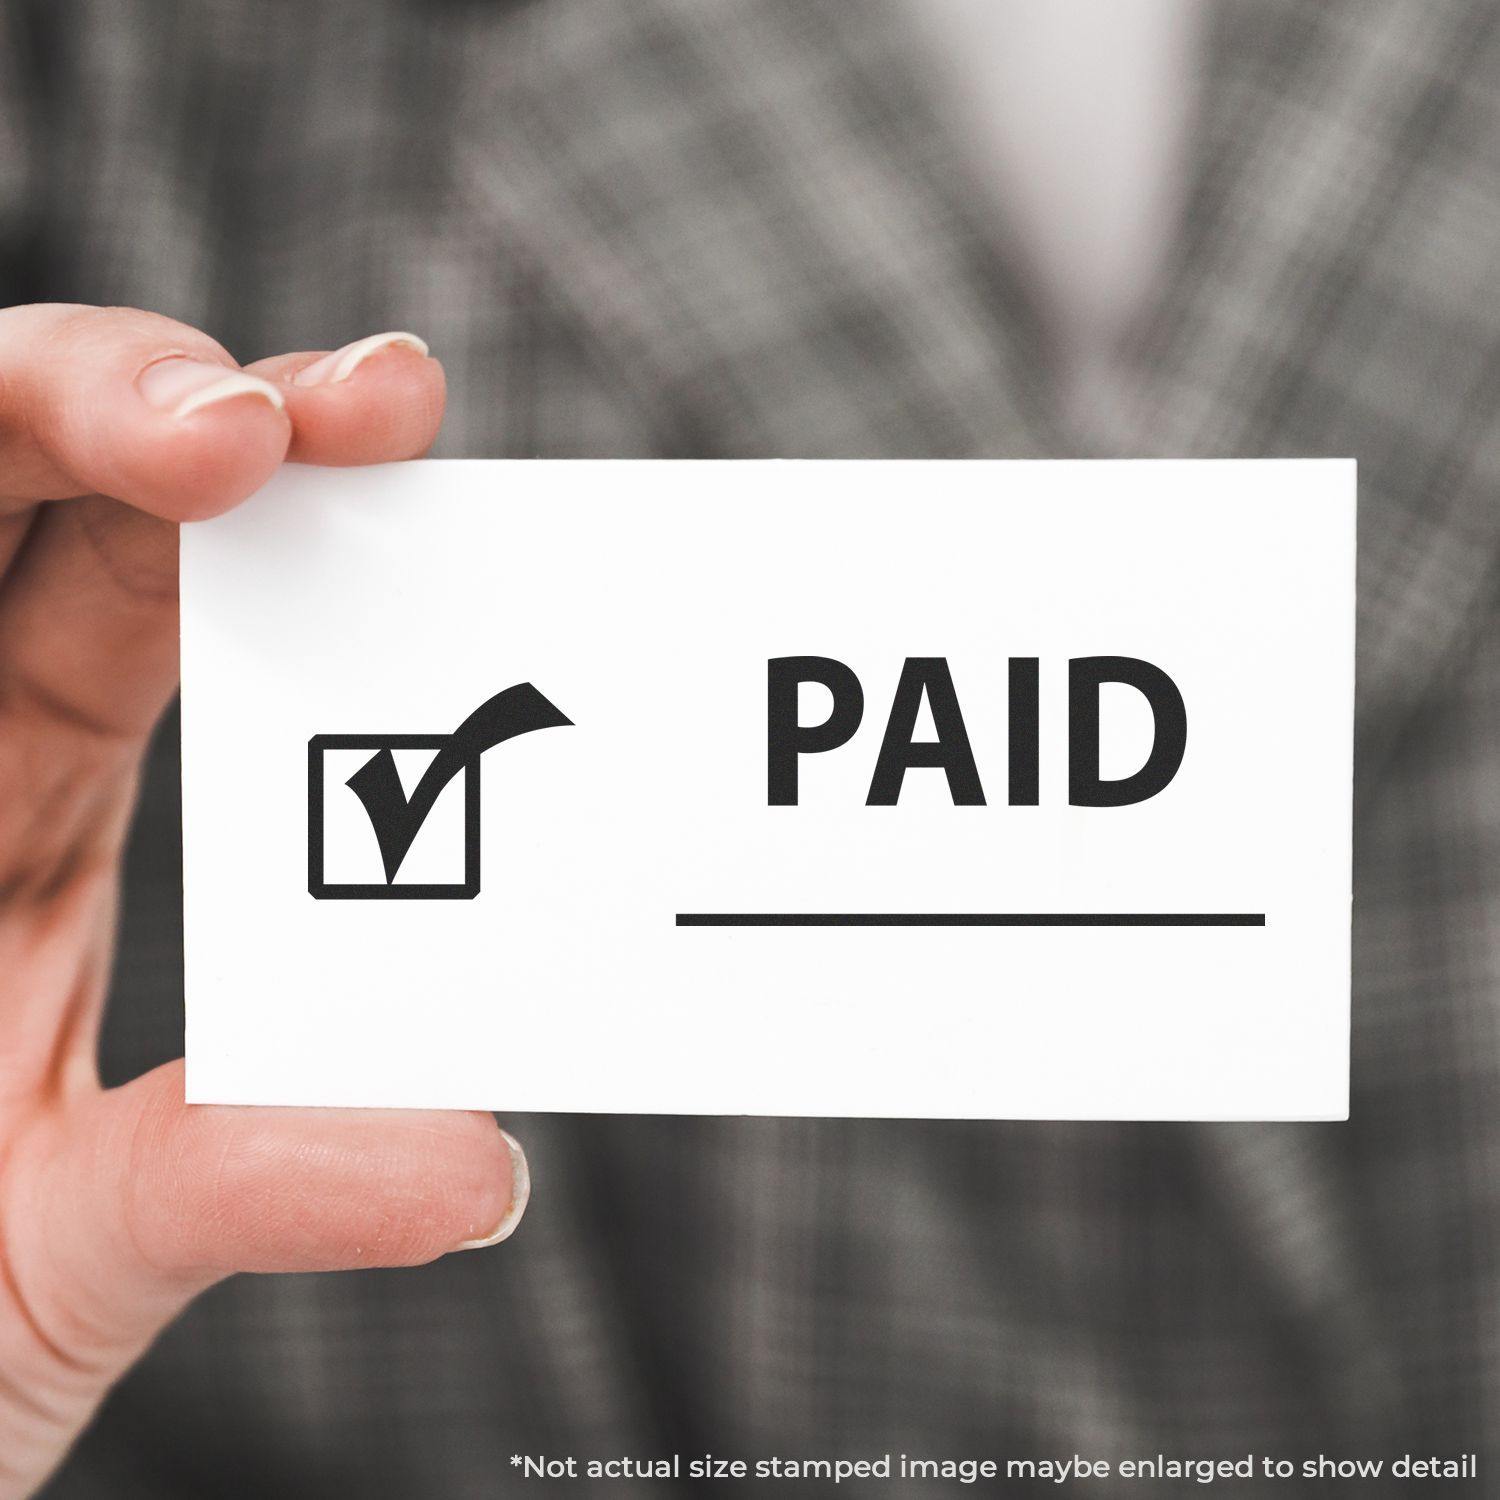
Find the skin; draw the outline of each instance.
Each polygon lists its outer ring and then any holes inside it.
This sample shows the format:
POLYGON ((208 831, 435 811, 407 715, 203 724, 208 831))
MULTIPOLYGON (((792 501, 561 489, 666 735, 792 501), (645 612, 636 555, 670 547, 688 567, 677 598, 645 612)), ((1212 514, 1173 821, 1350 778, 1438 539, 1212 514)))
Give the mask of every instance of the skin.
POLYGON ((285 410, 250 392, 179 415, 146 399, 137 380, 162 358, 183 355, 238 370, 231 356, 200 331, 140 310, 37 305, 0 311, 0 1500, 29 1494, 57 1464, 110 1386, 191 1298, 227 1274, 421 1264, 493 1233, 512 1208, 512 1155, 489 1115, 450 1112, 260 1109, 184 1106, 180 1061, 117 1089, 100 1089, 94 1056, 113 939, 123 845, 147 738, 177 686, 176 527, 226 511, 257 490, 284 460, 346 466, 415 457, 431 445, 444 409, 443 369, 411 347, 381 348, 341 382, 299 388, 291 379, 327 351, 289 353, 248 367, 280 391, 285 410))

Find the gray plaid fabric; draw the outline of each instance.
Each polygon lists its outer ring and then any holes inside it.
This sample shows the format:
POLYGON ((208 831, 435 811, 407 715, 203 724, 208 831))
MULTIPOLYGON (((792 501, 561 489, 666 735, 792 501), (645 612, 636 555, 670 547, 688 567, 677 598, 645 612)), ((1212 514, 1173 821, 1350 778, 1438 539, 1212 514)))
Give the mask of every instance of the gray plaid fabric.
MULTIPOLYGON (((415 1271, 232 1281, 193 1308, 119 1390, 54 1487, 56 1496, 483 1495, 507 1488, 510 1453, 1286 1455, 1495 1451, 1500 1345, 1500 694, 1495 561, 1500 554, 1500 36, 1490 0, 1221 0, 1206 79, 1194 192, 1170 283, 1133 350, 1135 408, 1113 428, 1113 452, 1196 455, 1354 454, 1363 486, 1353 1117, 1349 1125, 1200 1127, 527 1117, 512 1122, 532 1154, 537 1194, 513 1244, 415 1271)), ((44 0, 9 7, 0 81, 0 232, 9 294, 142 304, 200 323, 246 358, 408 324, 430 334, 455 391, 444 451, 474 455, 1068 455, 1084 448, 1061 418, 1043 330, 944 134, 896 11, 879 0, 453 0, 44 0)), ((170 725, 146 783, 104 1064, 118 1079, 180 1047, 177 807, 170 725)))

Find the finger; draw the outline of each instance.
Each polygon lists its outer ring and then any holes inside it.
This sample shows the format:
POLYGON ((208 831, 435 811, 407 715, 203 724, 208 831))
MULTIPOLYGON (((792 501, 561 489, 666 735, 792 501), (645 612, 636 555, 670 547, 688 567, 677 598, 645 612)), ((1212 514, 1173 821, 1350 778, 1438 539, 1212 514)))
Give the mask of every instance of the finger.
POLYGON ((390 332, 366 337, 331 353, 311 352, 288 354, 257 362, 248 370, 274 383, 283 394, 294 429, 288 457, 295 461, 324 465, 359 465, 418 457, 431 447, 442 419, 445 400, 444 372, 438 361, 429 357, 426 343, 412 333, 390 332))
MULTIPOLYGON (((225 414, 212 434, 220 470, 201 492, 182 490, 177 465, 188 463, 196 450, 178 432, 157 433, 163 471, 129 494, 122 483, 109 492, 134 500, 140 512, 88 499, 49 509, 33 523, 11 570, 0 614, 0 698, 39 709, 48 729, 62 725, 136 744, 149 732, 176 683, 176 539, 172 528, 155 516, 188 517, 216 513, 259 486, 286 455, 321 463, 366 463, 409 457, 428 448, 443 414, 443 370, 414 335, 383 335, 329 355, 293 354, 262 362, 260 376, 172 357, 146 365, 143 381, 157 397, 167 391, 175 400, 194 378, 187 364, 228 381, 229 396, 207 407, 195 406, 213 386, 188 390, 174 420, 196 432, 220 406, 225 414), (242 400, 241 380, 269 393, 284 409, 273 411, 270 397, 242 400), (274 444, 256 447, 269 420, 277 430, 274 444)), ((53 345, 85 346, 104 337, 133 346, 136 353, 119 365, 122 374, 160 345, 164 328, 217 350, 203 335, 152 315, 125 310, 15 309, 36 315, 33 337, 41 338, 42 312, 59 325, 48 335, 53 345)), ((66 482, 53 475, 53 494, 77 487, 83 475, 102 486, 114 481, 102 469, 77 463, 66 482)), ((140 419, 155 430, 163 425, 154 411, 140 419)), ((0 314, 0 358, 4 348, 7 314, 0 314)), ((110 416, 104 425, 118 436, 123 421, 110 416)), ((34 491, 42 476, 34 465, 27 471, 34 491)), ((108 415, 108 403, 96 391, 95 409, 108 415)))
POLYGON ((127 1362, 192 1295, 232 1271, 306 1271, 420 1264, 455 1250, 495 1243, 512 1233, 525 1207, 530 1182, 523 1153, 488 1115, 454 1112, 248 1108, 185 1105, 180 1061, 89 1101, 17 1152, 8 1175, 3 1225, 14 1286, 41 1338, 78 1363, 127 1362))
POLYGON ((280 387, 244 371, 206 334, 170 319, 139 310, 48 305, 0 309, 0 503, 10 506, 94 492, 110 495, 153 515, 179 520, 212 515, 228 508, 263 484, 287 453, 292 431, 280 387))

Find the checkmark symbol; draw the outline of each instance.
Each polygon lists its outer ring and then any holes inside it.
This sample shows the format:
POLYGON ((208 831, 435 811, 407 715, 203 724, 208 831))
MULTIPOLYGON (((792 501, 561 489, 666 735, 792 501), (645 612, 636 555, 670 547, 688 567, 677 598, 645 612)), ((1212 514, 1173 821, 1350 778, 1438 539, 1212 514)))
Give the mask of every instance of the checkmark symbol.
POLYGON ((570 726, 572 722, 529 682, 512 685, 480 705, 444 741, 408 797, 403 787, 391 748, 380 748, 346 783, 363 804, 379 848, 387 883, 392 883, 427 817, 448 784, 487 750, 511 738, 545 728, 570 726))

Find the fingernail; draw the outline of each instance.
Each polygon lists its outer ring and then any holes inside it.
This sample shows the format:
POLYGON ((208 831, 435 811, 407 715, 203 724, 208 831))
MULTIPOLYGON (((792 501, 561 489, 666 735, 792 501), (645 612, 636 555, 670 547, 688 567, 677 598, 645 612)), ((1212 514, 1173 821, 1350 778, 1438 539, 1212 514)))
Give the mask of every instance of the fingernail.
POLYGON ((488 1247, 503 1242, 512 1235, 522 1219, 530 1196, 530 1179, 528 1163, 522 1147, 508 1132, 501 1130, 501 1135, 510 1153, 512 1177, 511 1202, 500 1222, 492 1232, 485 1237, 464 1241, 456 1246, 455 1250, 470 1250, 488 1247))
POLYGON ((242 396, 254 396, 265 400, 277 411, 284 409, 284 398, 273 384, 256 376, 221 365, 180 356, 169 356, 148 366, 137 378, 137 389, 147 402, 180 418, 211 405, 242 396))
POLYGON ((424 357, 430 352, 427 343, 413 333, 396 331, 377 334, 358 340, 322 357, 296 374, 291 382, 299 387, 338 383, 348 379, 360 365, 377 352, 388 347, 405 347, 413 349, 424 357))

